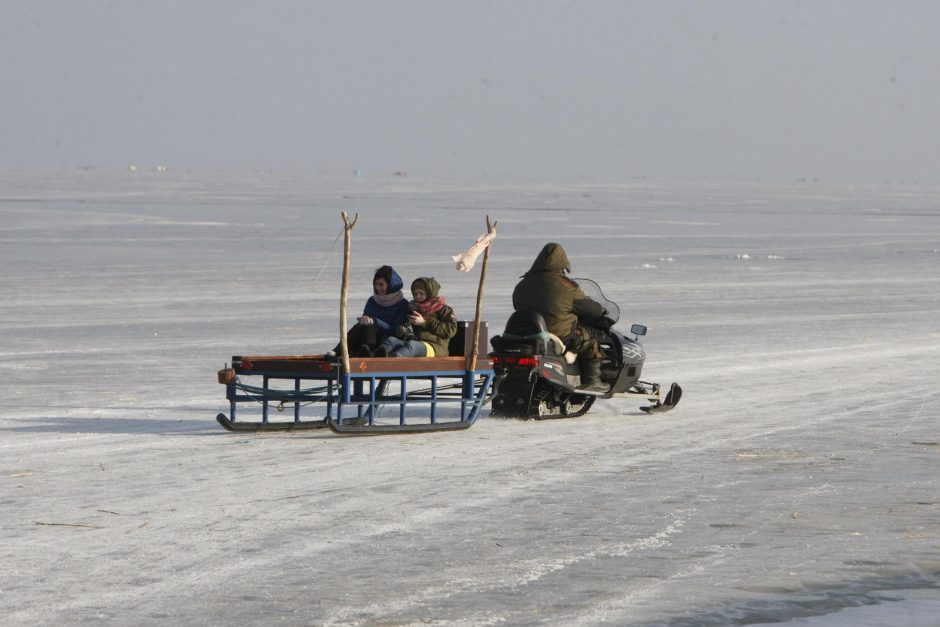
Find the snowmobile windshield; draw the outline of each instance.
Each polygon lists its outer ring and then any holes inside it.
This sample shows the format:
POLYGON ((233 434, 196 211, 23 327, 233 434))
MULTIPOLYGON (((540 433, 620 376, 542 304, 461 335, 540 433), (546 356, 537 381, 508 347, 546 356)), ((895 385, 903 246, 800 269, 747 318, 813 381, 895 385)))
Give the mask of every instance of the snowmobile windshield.
POLYGON ((620 313, 619 306, 605 297, 599 285, 593 280, 582 278, 574 278, 573 281, 576 282, 583 292, 590 298, 605 308, 607 317, 615 324, 619 321, 620 313))

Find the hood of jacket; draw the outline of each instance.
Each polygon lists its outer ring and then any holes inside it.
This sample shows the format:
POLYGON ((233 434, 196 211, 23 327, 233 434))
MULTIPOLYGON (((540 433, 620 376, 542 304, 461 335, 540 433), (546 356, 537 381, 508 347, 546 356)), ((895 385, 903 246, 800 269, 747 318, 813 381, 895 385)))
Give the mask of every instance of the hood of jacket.
POLYGON ((566 271, 571 273, 571 264, 564 249, 559 243, 548 243, 542 249, 528 272, 553 272, 562 273, 566 271))
POLYGON ((386 292, 390 294, 398 291, 403 288, 403 281, 399 274, 392 268, 391 274, 391 278, 386 292))
POLYGON ((424 288, 427 298, 430 299, 439 296, 440 290, 440 285, 434 277, 419 277, 412 282, 411 287, 412 293, 416 286, 424 288))

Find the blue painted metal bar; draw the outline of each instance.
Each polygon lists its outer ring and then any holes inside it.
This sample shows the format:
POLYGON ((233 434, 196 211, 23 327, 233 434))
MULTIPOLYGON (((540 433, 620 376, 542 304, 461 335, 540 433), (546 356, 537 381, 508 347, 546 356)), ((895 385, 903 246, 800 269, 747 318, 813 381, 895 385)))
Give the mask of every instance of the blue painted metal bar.
POLYGON ((370 403, 367 414, 369 425, 374 425, 377 417, 377 412, 376 397, 381 383, 377 384, 374 378, 370 382, 370 403))
POLYGON ((332 413, 334 402, 334 387, 335 379, 329 379, 327 386, 327 410, 326 419, 328 420, 332 418, 332 413))
MULTIPOLYGON (((411 364, 403 363, 400 370, 372 372, 358 371, 347 373, 326 362, 288 357, 261 357, 257 358, 240 358, 237 374, 242 377, 260 376, 264 384, 259 388, 237 379, 225 385, 231 419, 219 416, 219 421, 226 429, 243 431, 308 429, 328 426, 335 431, 350 433, 412 432, 469 428, 480 415, 492 386, 493 371, 488 368, 472 371, 445 368, 421 370, 436 365, 433 361, 418 364, 414 371, 406 370, 411 364), (260 422, 242 418, 236 422, 239 406, 245 403, 260 408, 260 422), (293 405, 293 415, 285 421, 276 419, 270 412, 271 402, 276 403, 279 411, 289 402, 293 405), (397 421, 381 420, 382 406, 398 406, 397 421), (303 410, 311 406, 318 418, 303 417, 303 410), (280 388, 274 381, 278 379, 293 382, 280 388), (319 380, 321 386, 303 387, 319 380)), ((455 364, 441 360, 441 365, 455 364)))
POLYGON ((406 424, 407 387, 407 376, 402 376, 400 379, 400 389, 401 397, 399 413, 399 424, 403 426, 406 424))
POLYGON ((227 396, 230 401, 230 412, 231 420, 234 421, 236 420, 236 398, 235 387, 232 385, 227 385, 227 396))
POLYGON ((263 403, 262 423, 269 423, 269 405, 268 400, 267 391, 269 387, 269 378, 266 374, 263 378, 263 386, 265 393, 263 403))
MULTIPOLYGON (((298 399, 294 404, 294 422, 299 424, 300 420, 300 400, 298 399)), ((295 378, 295 387, 294 385, 295 392, 299 392, 301 388, 300 387, 300 378, 295 378)))
POLYGON ((342 373, 341 378, 342 383, 339 386, 339 394, 340 398, 337 407, 337 416, 339 421, 342 422, 343 416, 343 407, 349 404, 351 399, 351 379, 349 373, 342 373))
MULTIPOLYGON (((467 373, 462 380, 462 399, 473 398, 473 384, 471 379, 468 390, 468 378, 471 374, 467 373)), ((464 420, 466 416, 466 400, 461 400, 461 420, 464 420)))

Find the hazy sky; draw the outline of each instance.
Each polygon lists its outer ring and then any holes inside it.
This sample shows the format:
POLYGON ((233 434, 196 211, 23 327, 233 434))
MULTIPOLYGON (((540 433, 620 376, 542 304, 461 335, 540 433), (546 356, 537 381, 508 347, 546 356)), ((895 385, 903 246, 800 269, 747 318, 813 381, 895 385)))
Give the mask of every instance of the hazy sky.
POLYGON ((625 180, 637 177, 738 179, 940 183, 940 1, 760 1, 484 0, 320 1, 0 0, 0 167, 139 167, 284 169, 424 175, 556 177, 625 180))

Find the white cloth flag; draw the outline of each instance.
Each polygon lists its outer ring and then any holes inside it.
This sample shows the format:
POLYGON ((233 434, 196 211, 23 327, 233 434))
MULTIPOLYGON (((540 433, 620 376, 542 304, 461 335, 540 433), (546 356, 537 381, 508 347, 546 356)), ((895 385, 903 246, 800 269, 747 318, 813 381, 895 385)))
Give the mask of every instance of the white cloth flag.
POLYGON ((491 231, 479 237, 473 245, 466 251, 458 255, 452 257, 456 264, 456 269, 463 272, 469 272, 473 267, 478 258, 488 246, 495 236, 495 231, 491 231))

